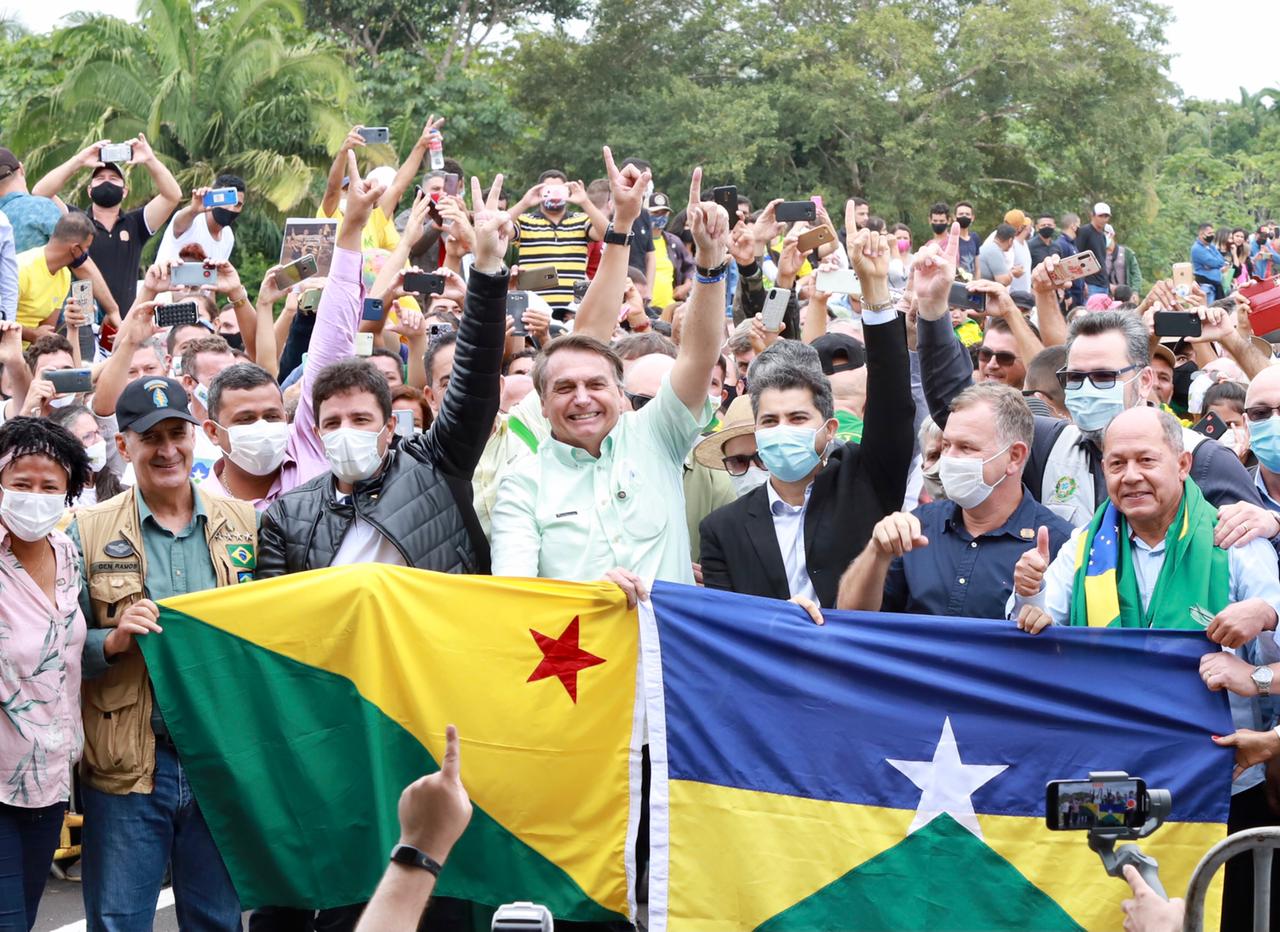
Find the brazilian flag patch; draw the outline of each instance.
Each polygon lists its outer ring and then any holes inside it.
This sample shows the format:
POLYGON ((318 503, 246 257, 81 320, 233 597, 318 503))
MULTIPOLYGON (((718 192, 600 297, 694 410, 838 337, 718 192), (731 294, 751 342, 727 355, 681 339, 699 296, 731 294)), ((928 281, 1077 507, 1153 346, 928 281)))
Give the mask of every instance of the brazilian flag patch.
POLYGON ((254 546, 250 544, 233 544, 225 546, 233 567, 252 570, 256 565, 254 546))

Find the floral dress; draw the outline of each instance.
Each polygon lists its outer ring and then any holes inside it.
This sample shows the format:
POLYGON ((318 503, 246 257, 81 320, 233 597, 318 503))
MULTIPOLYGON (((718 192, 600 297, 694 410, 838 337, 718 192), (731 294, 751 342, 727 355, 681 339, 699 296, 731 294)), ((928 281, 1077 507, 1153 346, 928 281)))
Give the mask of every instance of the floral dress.
POLYGON ((55 530, 49 537, 56 559, 54 606, 11 551, 9 531, 0 523, 0 803, 23 808, 42 808, 69 800, 72 765, 79 759, 84 741, 80 707, 81 656, 86 636, 86 623, 78 601, 81 584, 78 553, 69 537, 55 530))

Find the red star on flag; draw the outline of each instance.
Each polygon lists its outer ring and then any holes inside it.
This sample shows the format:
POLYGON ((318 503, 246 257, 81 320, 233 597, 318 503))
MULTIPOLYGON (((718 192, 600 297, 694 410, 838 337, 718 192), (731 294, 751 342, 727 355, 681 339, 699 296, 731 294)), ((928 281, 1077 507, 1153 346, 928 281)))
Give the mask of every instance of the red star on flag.
POLYGON ((532 682, 554 676, 558 678, 575 704, 577 700, 577 673, 583 669, 604 663, 603 659, 579 648, 579 617, 575 616, 559 638, 552 638, 530 628, 530 632, 544 656, 527 681, 532 682))

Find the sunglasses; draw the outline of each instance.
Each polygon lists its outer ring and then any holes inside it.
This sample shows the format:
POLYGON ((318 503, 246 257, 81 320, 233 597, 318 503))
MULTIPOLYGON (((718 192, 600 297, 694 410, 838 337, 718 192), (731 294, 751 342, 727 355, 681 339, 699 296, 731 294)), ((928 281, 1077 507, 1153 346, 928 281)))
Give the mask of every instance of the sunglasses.
POLYGON ((652 400, 654 396, 650 395, 636 394, 624 391, 624 394, 630 402, 633 410, 638 411, 643 408, 646 404, 652 400))
POLYGON ((1118 370, 1096 370, 1087 372, 1063 369, 1055 373, 1060 384, 1065 389, 1077 389, 1082 388, 1086 379, 1096 388, 1100 390, 1110 389, 1115 385, 1120 375, 1136 370, 1137 366, 1131 365, 1118 370))
POLYGON ((723 457, 722 462, 729 475, 734 476, 745 475, 752 463, 761 469, 766 469, 757 452, 749 455, 736 455, 723 457))
POLYGON ((997 361, 999 366, 1006 368, 1014 366, 1017 361, 1017 357, 1014 353, 1006 351, 995 351, 981 346, 978 351, 978 355, 979 363, 984 366, 990 363, 993 358, 997 361))
POLYGON ((1255 405, 1245 409, 1244 413, 1246 418, 1251 422, 1261 422, 1266 420, 1275 415, 1280 415, 1280 407, 1264 405, 1255 405))

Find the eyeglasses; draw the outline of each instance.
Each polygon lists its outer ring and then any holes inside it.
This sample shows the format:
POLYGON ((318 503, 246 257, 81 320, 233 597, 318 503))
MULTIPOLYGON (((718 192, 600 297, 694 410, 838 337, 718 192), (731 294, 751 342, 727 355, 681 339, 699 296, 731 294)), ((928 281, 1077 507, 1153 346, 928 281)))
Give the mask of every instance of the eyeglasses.
POLYGON ((638 411, 654 398, 652 395, 635 394, 624 391, 624 395, 628 398, 634 411, 638 411))
POLYGON ((1017 357, 1014 353, 1006 351, 994 351, 985 347, 979 347, 978 354, 979 363, 984 366, 990 363, 993 358, 997 361, 999 366, 1007 368, 1014 366, 1017 361, 1017 357))
POLYGON ((766 469, 757 452, 749 455, 736 455, 723 457, 722 462, 729 475, 738 476, 745 475, 752 463, 761 469, 766 469))
POLYGON ((1275 415, 1280 415, 1280 407, 1264 405, 1255 405, 1245 409, 1244 413, 1247 419, 1251 422, 1261 422, 1266 420, 1275 415))
POLYGON ((1063 369, 1055 373, 1060 384, 1065 389, 1077 389, 1082 388, 1086 379, 1091 382, 1094 387, 1100 390, 1110 389, 1115 385, 1119 376, 1125 373, 1133 371, 1140 368, 1134 364, 1118 370, 1096 370, 1087 372, 1063 369))

